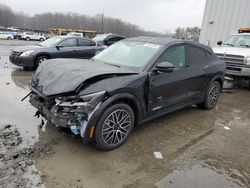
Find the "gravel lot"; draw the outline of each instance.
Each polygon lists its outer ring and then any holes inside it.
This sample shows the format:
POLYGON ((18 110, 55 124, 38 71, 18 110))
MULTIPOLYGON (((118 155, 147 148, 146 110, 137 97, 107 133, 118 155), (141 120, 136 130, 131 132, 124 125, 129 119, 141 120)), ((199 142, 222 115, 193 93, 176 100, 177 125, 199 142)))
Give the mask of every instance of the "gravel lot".
POLYGON ((14 41, 8 41, 0 40, 0 157, 0 187, 47 187, 51 188, 74 187, 92 188, 129 187, 158 187, 177 188, 181 187, 190 188, 212 188, 216 187, 227 188, 250 187, 250 91, 246 89, 246 83, 224 83, 227 88, 234 84, 234 89, 227 90, 222 95, 219 103, 215 109, 208 111, 200 110, 193 106, 165 116, 146 124, 136 127, 129 139, 123 146, 110 152, 105 152, 98 150, 89 144, 83 143, 81 139, 72 135, 67 131, 59 129, 47 122, 41 127, 41 119, 36 119, 34 115, 36 110, 29 104, 28 100, 21 102, 22 98, 29 92, 28 84, 33 72, 24 70, 9 63, 8 56, 10 50, 16 46, 33 44, 38 42, 14 41), (154 152, 160 152, 163 158, 159 159, 154 156, 154 152))

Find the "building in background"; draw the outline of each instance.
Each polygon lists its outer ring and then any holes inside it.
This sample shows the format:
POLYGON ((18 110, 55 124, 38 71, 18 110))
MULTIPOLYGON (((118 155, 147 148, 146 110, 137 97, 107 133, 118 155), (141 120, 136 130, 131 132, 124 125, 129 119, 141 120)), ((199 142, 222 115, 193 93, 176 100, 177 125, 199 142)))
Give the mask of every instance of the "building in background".
POLYGON ((205 10, 204 12, 202 25, 200 37, 199 42, 213 47, 217 45, 217 41, 224 41, 231 34, 237 33, 239 28, 250 28, 250 0, 206 0, 205 10))

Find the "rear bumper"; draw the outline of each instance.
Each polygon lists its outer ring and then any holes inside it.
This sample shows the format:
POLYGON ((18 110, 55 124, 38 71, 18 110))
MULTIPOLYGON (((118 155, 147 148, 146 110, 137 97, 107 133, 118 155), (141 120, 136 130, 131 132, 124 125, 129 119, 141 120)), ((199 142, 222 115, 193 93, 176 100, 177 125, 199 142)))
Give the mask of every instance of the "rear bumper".
POLYGON ((9 61, 13 64, 18 66, 27 67, 32 67, 30 68, 34 67, 34 61, 33 57, 22 57, 18 55, 19 56, 15 56, 11 54, 9 56, 9 61))

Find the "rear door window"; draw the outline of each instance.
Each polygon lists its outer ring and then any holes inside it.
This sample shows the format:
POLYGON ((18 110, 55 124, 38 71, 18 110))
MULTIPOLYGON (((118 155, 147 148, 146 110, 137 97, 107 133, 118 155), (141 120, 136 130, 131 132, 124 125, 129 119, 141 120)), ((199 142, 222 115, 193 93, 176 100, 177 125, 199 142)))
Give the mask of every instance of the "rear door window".
POLYGON ((95 46, 96 44, 96 43, 90 40, 86 39, 78 39, 79 46, 95 46))

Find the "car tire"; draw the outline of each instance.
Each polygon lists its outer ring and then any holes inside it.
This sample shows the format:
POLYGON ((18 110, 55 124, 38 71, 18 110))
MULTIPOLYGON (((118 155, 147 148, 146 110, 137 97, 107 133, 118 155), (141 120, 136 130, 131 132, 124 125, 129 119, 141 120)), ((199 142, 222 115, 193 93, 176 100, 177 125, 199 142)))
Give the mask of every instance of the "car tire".
POLYGON ((37 67, 44 61, 49 59, 48 56, 44 55, 40 55, 42 56, 38 56, 35 61, 35 67, 37 67))
POLYGON ((214 81, 210 83, 207 90, 205 95, 205 99, 203 103, 198 104, 197 106, 204 109, 211 109, 215 107, 218 101, 219 97, 221 93, 221 86, 219 82, 218 81, 214 81))
POLYGON ((7 37, 7 40, 11 40, 12 38, 11 37, 7 37))
POLYGON ((25 40, 27 41, 30 41, 30 38, 28 37, 27 36, 25 40))
POLYGON ((135 121, 135 117, 134 112, 130 106, 126 104, 122 103, 118 103, 118 104, 113 105, 106 109, 102 114, 96 127, 95 133, 94 136, 94 143, 99 149, 109 151, 107 150, 112 150, 120 146, 125 142, 132 131, 134 126, 135 121))
POLYGON ((44 41, 44 38, 40 38, 40 41, 44 41))

